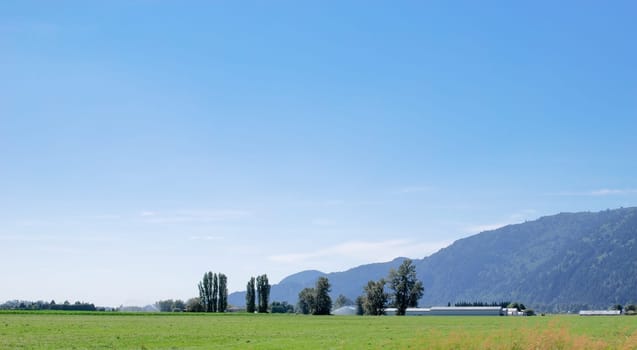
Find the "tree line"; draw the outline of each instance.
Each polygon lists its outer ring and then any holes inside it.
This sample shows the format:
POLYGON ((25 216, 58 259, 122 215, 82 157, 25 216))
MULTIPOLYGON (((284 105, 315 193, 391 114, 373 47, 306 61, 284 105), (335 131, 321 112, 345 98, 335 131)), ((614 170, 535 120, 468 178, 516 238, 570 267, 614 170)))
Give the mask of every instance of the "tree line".
POLYGON ((11 300, 13 301, 8 301, 0 305, 0 310, 45 310, 68 311, 106 311, 104 307, 97 308, 94 304, 77 301, 73 303, 66 301, 61 304, 57 304, 53 299, 49 302, 43 301, 29 301, 11 300))

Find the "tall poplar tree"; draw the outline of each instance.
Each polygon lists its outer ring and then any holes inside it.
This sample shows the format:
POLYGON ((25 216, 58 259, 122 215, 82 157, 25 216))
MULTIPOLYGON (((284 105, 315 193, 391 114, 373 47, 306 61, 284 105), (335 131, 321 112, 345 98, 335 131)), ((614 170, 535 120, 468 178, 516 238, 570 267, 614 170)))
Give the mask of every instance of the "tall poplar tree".
POLYGON ((210 300, 211 306, 211 310, 208 312, 217 312, 218 308, 218 294, 219 288, 218 277, 216 273, 215 272, 212 276, 212 289, 211 302, 210 300))
POLYGON ((223 312, 227 311, 228 301, 227 276, 222 273, 218 273, 218 303, 217 312, 223 312))
POLYGON ((202 281, 198 285, 201 303, 205 312, 213 312, 213 304, 216 303, 216 297, 213 292, 213 276, 217 276, 210 271, 206 273, 205 272, 202 281))
POLYGON ((268 281, 267 274, 262 275, 257 277, 256 281, 257 283, 258 313, 268 313, 269 296, 271 287, 268 281))
POLYGON ((251 277, 247 284, 246 291, 246 311, 250 313, 254 313, 256 310, 256 294, 255 296, 256 291, 255 278, 251 277))

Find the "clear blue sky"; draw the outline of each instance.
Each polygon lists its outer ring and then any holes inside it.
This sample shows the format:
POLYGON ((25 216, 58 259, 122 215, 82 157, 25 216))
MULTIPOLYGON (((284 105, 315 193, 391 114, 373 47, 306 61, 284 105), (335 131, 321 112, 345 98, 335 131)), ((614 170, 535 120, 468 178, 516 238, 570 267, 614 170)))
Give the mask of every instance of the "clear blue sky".
POLYGON ((399 256, 421 258, 458 239, 484 230, 566 211, 592 211, 637 205, 637 44, 636 1, 200 1, 4 1, 0 2, 0 264, 3 268, 0 302, 9 299, 84 300, 102 305, 143 304, 166 298, 187 298, 197 295, 196 284, 206 270, 227 273, 231 291, 243 289, 250 276, 267 273, 272 282, 304 269, 335 271, 399 256))

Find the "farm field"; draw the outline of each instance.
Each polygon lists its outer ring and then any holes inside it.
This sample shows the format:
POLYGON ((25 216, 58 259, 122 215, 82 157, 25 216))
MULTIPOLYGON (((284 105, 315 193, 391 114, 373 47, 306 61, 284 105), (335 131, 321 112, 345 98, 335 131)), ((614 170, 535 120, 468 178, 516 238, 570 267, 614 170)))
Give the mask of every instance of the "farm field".
POLYGON ((151 314, 71 313, 25 312, 21 313, 0 313, 0 349, 381 349, 615 349, 637 349, 637 317, 590 317, 568 316, 527 317, 388 317, 271 315, 229 314, 220 315, 200 314, 151 314))

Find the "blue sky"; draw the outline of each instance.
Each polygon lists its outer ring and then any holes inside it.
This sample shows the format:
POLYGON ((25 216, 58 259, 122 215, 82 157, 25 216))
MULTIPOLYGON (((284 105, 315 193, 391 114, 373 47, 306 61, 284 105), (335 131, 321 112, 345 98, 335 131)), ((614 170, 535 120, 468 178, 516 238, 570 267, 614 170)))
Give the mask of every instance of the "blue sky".
POLYGON ((635 1, 589 2, 585 1, 481 2, 445 1, 228 1, 174 2, 149 0, 94 2, 2 1, 0 10, 0 265, 4 268, 0 299, 62 299, 90 301, 101 305, 144 304, 167 298, 187 298, 197 295, 196 284, 206 270, 226 272, 231 291, 243 289, 250 276, 267 273, 272 282, 304 269, 335 271, 399 256, 421 258, 458 239, 484 230, 562 212, 592 211, 637 205, 636 161, 637 91, 635 1))

